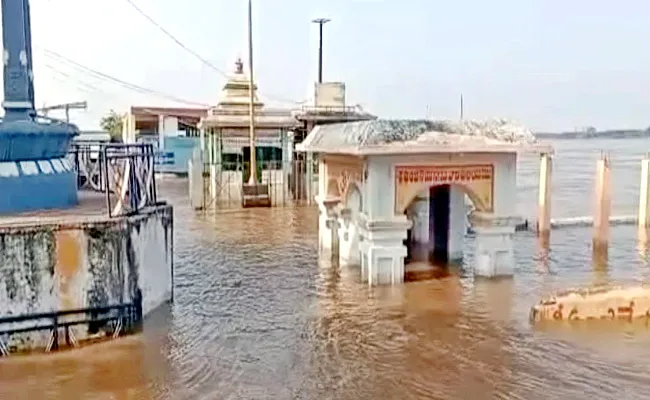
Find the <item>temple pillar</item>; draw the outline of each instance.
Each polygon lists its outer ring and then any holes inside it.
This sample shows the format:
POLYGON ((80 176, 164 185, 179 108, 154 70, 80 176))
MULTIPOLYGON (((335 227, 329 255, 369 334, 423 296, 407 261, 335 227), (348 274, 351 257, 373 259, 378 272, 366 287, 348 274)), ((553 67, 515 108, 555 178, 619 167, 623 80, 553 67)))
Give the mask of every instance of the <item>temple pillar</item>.
POLYGON ((429 243, 429 204, 428 193, 424 196, 418 197, 410 208, 410 212, 413 223, 412 230, 412 236, 413 242, 425 245, 429 243))
POLYGON ((203 127, 201 127, 199 133, 199 139, 200 146, 201 156, 204 160, 205 156, 205 149, 206 151, 205 144, 206 144, 205 139, 205 128, 203 127))
POLYGON ((290 199, 291 197, 289 184, 290 180, 292 166, 293 140, 293 132, 288 132, 282 131, 281 135, 282 157, 282 165, 283 187, 283 199, 290 199))
POLYGON ((514 237, 516 224, 520 222, 520 218, 516 217, 498 217, 491 214, 485 214, 477 212, 473 212, 470 218, 476 238, 475 261, 474 275, 489 278, 513 276, 515 268, 514 245, 514 237))
POLYGON ((307 204, 311 205, 314 199, 313 186, 314 178, 313 169, 314 157, 313 153, 309 152, 306 155, 306 164, 305 185, 307 201, 307 204))
POLYGON ((403 243, 407 236, 407 230, 411 227, 411 223, 405 215, 395 216, 390 219, 376 220, 368 220, 366 215, 362 214, 359 220, 359 227, 362 238, 361 249, 362 280, 371 286, 385 284, 401 284, 404 280, 404 259, 407 254, 407 250, 403 243))
POLYGON ((163 149, 165 148, 165 116, 163 115, 159 115, 158 118, 158 148, 162 150, 163 149))

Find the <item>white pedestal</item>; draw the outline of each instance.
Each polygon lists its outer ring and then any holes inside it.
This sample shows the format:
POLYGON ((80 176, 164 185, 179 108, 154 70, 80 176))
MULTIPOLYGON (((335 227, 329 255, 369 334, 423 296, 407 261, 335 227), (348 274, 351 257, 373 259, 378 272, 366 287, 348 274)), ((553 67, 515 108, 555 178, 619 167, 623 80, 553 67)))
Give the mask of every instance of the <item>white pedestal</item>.
POLYGON ((339 233, 340 259, 341 265, 351 266, 351 265, 360 265, 360 258, 359 235, 358 222, 354 220, 351 210, 345 208, 341 213, 339 233))
POLYGON ((339 218, 335 215, 330 214, 329 218, 326 221, 326 226, 330 233, 330 245, 329 254, 332 265, 336 266, 340 266, 340 250, 339 231, 340 227, 339 218))
MULTIPOLYGON (((332 247, 332 231, 329 227, 334 225, 327 221, 335 217, 335 208, 339 201, 338 199, 321 198, 320 196, 315 196, 319 211, 319 222, 318 226, 319 238, 319 251, 329 251, 332 247)), ((338 227, 336 231, 338 235, 338 227)))
POLYGON ((404 279, 404 259, 408 251, 402 241, 406 239, 407 231, 410 227, 409 220, 405 216, 386 221, 368 221, 361 217, 360 227, 362 239, 361 250, 362 280, 370 285, 393 284, 402 284, 404 279))
POLYGON ((475 266, 474 271, 475 276, 487 277, 488 278, 510 276, 514 276, 515 264, 513 240, 516 227, 512 226, 482 226, 474 227, 476 238, 475 266))

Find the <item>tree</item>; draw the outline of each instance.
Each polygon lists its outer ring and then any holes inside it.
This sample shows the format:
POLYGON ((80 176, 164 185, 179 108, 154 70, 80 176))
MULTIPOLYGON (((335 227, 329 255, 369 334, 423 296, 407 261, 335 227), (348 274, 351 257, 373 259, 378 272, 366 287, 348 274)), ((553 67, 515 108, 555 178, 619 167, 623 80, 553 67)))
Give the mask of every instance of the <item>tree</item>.
POLYGON ((122 132, 123 120, 124 116, 117 113, 111 109, 108 114, 101 118, 100 122, 100 126, 102 129, 110 134, 112 142, 122 142, 122 132))

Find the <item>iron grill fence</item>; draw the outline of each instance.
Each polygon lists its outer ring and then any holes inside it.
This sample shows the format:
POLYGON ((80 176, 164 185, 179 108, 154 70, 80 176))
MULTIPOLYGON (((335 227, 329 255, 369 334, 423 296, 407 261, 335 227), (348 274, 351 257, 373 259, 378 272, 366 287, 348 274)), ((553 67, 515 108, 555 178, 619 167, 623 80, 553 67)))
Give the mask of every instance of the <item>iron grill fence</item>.
MULTIPOLYGON (((315 163, 311 163, 312 171, 311 176, 308 172, 309 164, 306 160, 295 159, 290 161, 257 161, 257 182, 269 185, 269 192, 273 206, 305 205, 309 203, 308 198, 316 194, 318 172, 314 172, 315 163), (310 177, 312 184, 311 192, 308 187, 310 177)), ((226 208, 232 208, 241 207, 242 185, 248 182, 250 175, 249 161, 224 161, 210 165, 204 164, 203 174, 204 180, 203 189, 207 207, 226 208)))
POLYGON ((90 190, 104 193, 108 210, 109 217, 118 217, 136 214, 144 208, 158 204, 154 166, 155 151, 153 145, 148 143, 126 144, 100 143, 75 143, 71 148, 69 155, 77 173, 77 185, 80 190, 90 190))
POLYGON ((71 328, 77 326, 86 326, 88 334, 92 335, 102 332, 108 337, 114 339, 122 335, 132 333, 140 329, 142 320, 142 296, 138 290, 133 303, 104 306, 20 315, 0 317, 0 357, 9 355, 12 351, 8 344, 13 336, 19 336, 32 332, 49 331, 49 337, 45 348, 46 352, 59 349, 60 343, 60 334, 64 335, 65 344, 70 347, 77 347, 79 343, 71 328))

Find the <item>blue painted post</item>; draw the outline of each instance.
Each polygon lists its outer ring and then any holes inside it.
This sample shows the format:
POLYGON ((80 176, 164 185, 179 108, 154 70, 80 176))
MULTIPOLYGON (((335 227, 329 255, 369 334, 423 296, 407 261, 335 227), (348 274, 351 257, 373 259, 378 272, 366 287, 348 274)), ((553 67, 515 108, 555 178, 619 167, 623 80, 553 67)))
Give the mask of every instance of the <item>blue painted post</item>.
POLYGON ((71 207, 77 204, 76 174, 71 162, 66 158, 71 141, 78 133, 78 128, 74 125, 60 121, 37 116, 34 105, 34 91, 30 15, 29 0, 1 0, 2 11, 4 94, 2 105, 6 114, 0 123, 0 214, 14 213, 34 210, 71 207))

